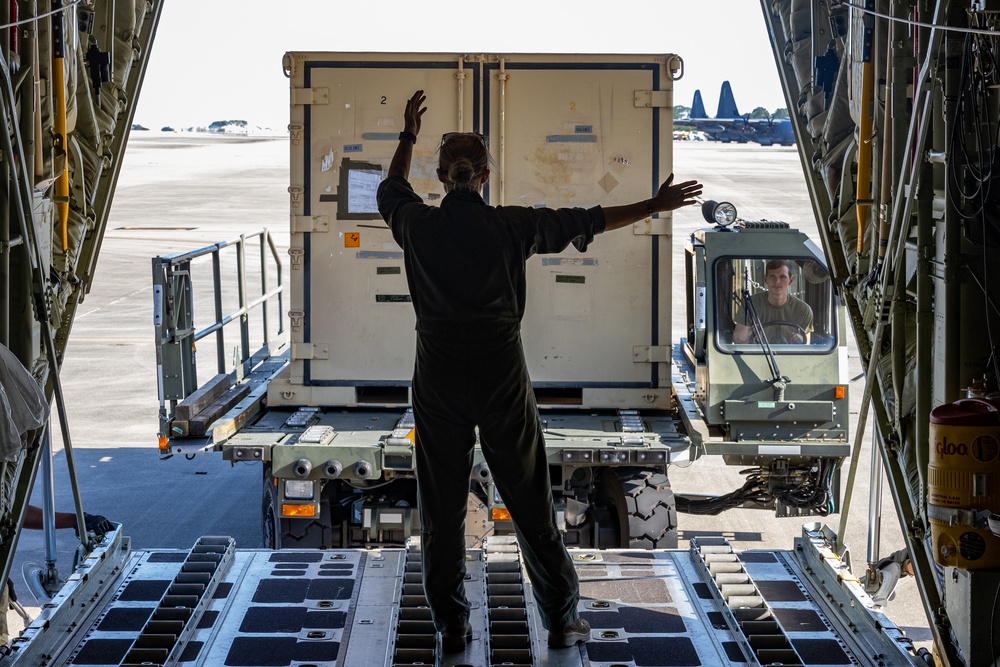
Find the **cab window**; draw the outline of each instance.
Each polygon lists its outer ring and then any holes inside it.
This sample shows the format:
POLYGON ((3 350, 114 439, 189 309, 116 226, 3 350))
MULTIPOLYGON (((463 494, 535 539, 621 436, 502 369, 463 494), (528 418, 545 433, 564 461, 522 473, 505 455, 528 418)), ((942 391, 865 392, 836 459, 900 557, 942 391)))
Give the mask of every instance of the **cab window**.
POLYGON ((715 325, 718 347, 725 351, 745 353, 764 353, 768 346, 773 352, 814 354, 833 350, 837 344, 835 299, 829 274, 823 265, 812 258, 785 258, 739 257, 721 259, 716 263, 715 278, 716 299, 715 325))

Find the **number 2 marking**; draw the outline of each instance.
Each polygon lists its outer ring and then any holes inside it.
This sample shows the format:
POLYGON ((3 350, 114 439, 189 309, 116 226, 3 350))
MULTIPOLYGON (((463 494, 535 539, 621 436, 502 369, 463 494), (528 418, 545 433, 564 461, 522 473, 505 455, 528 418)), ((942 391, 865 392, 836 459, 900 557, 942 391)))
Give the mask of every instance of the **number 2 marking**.
POLYGON ((381 98, 380 104, 382 105, 386 105, 387 103, 387 96, 382 95, 381 98))
POLYGON ((569 106, 570 110, 576 110, 576 105, 575 101, 571 101, 569 106))

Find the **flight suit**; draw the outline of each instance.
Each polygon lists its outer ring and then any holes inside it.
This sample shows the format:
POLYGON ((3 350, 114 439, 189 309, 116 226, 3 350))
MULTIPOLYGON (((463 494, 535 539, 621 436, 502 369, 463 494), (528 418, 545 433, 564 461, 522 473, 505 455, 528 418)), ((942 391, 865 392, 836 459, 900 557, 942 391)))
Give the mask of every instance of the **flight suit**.
POLYGON ((424 588, 437 630, 460 633, 469 619, 469 604, 465 595, 465 519, 476 432, 499 493, 510 512, 545 628, 558 630, 578 619, 579 582, 556 524, 544 442, 520 338, 526 288, 525 261, 533 254, 560 252, 572 243, 581 252, 605 226, 602 209, 538 209, 526 207, 490 207, 477 192, 454 190, 446 194, 439 207, 426 206, 404 178, 391 176, 378 187, 379 210, 403 251, 406 276, 417 321, 413 397, 424 588))

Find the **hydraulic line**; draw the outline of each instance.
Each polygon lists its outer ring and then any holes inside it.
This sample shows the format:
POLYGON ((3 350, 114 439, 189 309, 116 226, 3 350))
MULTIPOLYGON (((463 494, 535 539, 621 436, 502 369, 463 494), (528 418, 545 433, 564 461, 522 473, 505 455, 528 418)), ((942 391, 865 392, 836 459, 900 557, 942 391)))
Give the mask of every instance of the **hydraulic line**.
MULTIPOLYGON (((868 537, 867 554, 869 581, 874 581, 876 566, 880 558, 881 507, 883 496, 883 476, 881 455, 874 443, 871 449, 871 464, 869 486, 868 537)), ((872 443, 878 442, 877 426, 873 421, 872 436, 872 443)))
POLYGON ((0 186, 3 190, 5 204, 0 209, 0 344, 9 348, 10 344, 9 327, 11 272, 10 262, 11 246, 10 223, 10 191, 11 185, 10 166, 5 160, 0 166, 0 186))
POLYGON ((66 93, 64 63, 64 55, 65 43, 63 29, 63 11, 58 11, 62 6, 62 0, 52 0, 52 8, 55 12, 51 17, 52 53, 52 71, 54 110, 53 126, 57 153, 61 152, 63 156, 63 165, 56 178, 54 199, 59 217, 61 228, 62 251, 67 251, 69 247, 68 232, 69 202, 69 160, 66 125, 66 93))
POLYGON ((858 166, 856 208, 857 224, 857 251, 860 257, 864 251, 864 240, 866 224, 870 213, 872 192, 872 178, 873 104, 873 90, 874 86, 873 65, 870 58, 862 64, 862 80, 861 115, 859 127, 858 150, 858 166))
POLYGON ((16 25, 18 18, 18 11, 17 0, 9 0, 9 12, 6 17, 5 22, 11 26, 8 30, 8 34, 6 46, 8 52, 16 55, 18 52, 18 29, 16 25))
MULTIPOLYGON (((4 162, 0 165, 0 188, 2 188, 4 205, 0 206, 0 343, 9 348, 10 343, 9 336, 10 288, 11 283, 10 276, 10 192, 11 183, 10 176, 10 165, 4 162)), ((0 48, 4 49, 4 53, 17 54, 18 32, 16 27, 12 27, 0 38, 0 48)), ((0 11, 0 16, 4 22, 9 24, 17 21, 17 0, 9 0, 9 11, 4 12, 0 11)))
POLYGON ((55 517, 55 491, 51 434, 51 429, 48 424, 42 433, 42 451, 40 457, 40 473, 42 485, 43 539, 44 546, 45 568, 42 583, 51 596, 58 587, 59 578, 58 571, 56 567, 57 555, 55 517))
MULTIPOLYGON (((887 73, 885 126, 883 130, 883 176, 881 205, 879 263, 883 263, 888 245, 893 204, 893 187, 899 180, 899 175, 903 167, 903 151, 894 152, 894 147, 906 145, 906 125, 902 120, 905 116, 907 104, 905 87, 900 86, 901 90, 894 89, 893 82, 907 80, 908 67, 902 65, 907 59, 906 30, 900 22, 894 20, 890 25, 890 38, 891 52, 887 60, 887 73), (900 121, 896 120, 897 111, 900 121)), ((894 394, 892 422, 897 432, 902 432, 903 410, 903 390, 906 374, 906 314, 903 306, 904 292, 897 290, 891 295, 894 302, 890 322, 892 389, 894 394)), ((895 1, 892 11, 895 16, 905 18, 909 9, 901 3, 895 1)))
MULTIPOLYGON (((886 95, 881 135, 881 145, 880 192, 878 203, 878 217, 879 221, 877 255, 875 262, 876 271, 880 272, 884 262, 889 240, 890 225, 892 185, 894 181, 892 175, 893 119, 892 109, 894 101, 892 96, 893 86, 893 57, 886 57, 886 76, 885 87, 886 95)), ((890 34, 894 26, 889 26, 890 34)))

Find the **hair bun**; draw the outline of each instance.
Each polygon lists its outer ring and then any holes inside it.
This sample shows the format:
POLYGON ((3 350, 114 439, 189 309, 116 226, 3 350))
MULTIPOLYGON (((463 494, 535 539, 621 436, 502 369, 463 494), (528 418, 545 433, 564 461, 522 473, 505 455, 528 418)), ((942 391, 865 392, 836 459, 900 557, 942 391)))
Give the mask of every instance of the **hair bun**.
POLYGON ((479 186, 479 176, 486 173, 489 167, 489 156, 487 147, 482 137, 471 133, 450 133, 444 136, 439 151, 439 170, 447 176, 448 188, 452 187, 461 190, 476 190, 479 186))
POLYGON ((475 169, 472 163, 468 158, 460 157, 455 160, 450 166, 448 172, 448 176, 451 181, 457 185, 461 185, 470 183, 475 175, 475 169))

